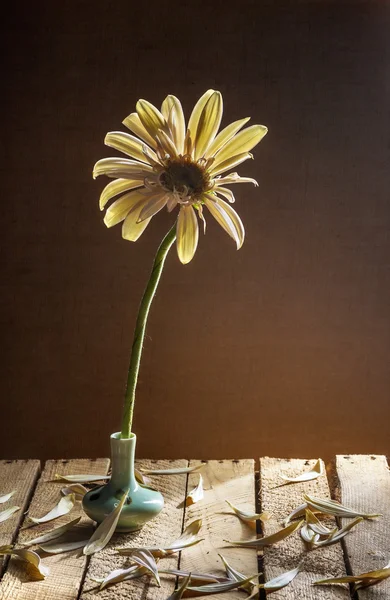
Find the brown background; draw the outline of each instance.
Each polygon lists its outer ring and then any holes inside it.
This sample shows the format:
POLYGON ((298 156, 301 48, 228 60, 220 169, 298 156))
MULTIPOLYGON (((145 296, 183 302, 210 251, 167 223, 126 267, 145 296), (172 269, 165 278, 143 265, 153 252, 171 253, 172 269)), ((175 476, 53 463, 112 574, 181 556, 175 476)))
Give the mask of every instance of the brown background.
POLYGON ((137 2, 131 1, 14 3, 3 18, 2 123, 2 299, 3 341, 0 457, 98 456, 108 454, 108 434, 118 429, 133 326, 137 308, 155 249, 173 219, 164 212, 157 216, 137 244, 122 241, 119 227, 106 231, 97 201, 105 181, 90 178, 95 160, 113 154, 102 145, 105 132, 122 128, 121 122, 141 96, 159 104, 168 92, 180 97, 187 113, 200 94, 211 86, 224 94, 225 123, 248 115, 269 127, 269 134, 255 151, 255 160, 239 168, 240 173, 258 178, 261 187, 236 186, 237 208, 247 228, 247 239, 241 252, 211 218, 193 263, 183 267, 172 252, 151 314, 140 379, 135 424, 140 456, 160 457, 329 456, 337 452, 389 452, 390 333, 389 328, 390 273, 389 266, 389 68, 389 2, 266 2, 241 0, 230 8, 223 2, 137 2))

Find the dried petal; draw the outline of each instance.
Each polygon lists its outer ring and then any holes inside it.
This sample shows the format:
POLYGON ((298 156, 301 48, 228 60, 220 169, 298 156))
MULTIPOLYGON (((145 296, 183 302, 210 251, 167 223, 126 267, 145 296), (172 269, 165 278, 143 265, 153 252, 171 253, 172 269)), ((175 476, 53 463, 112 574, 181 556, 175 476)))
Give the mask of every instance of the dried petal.
POLYGON ((177 577, 186 577, 191 574, 191 580, 206 584, 209 583, 225 582, 225 583, 231 580, 227 577, 222 577, 206 573, 202 573, 192 572, 174 569, 161 569, 160 567, 159 572, 160 574, 164 574, 173 575, 177 577))
POLYGON ((205 463, 191 467, 176 468, 168 469, 156 470, 139 468, 141 472, 148 475, 173 475, 191 473, 199 470, 204 467, 205 463))
POLYGON ((333 532, 319 521, 319 520, 310 509, 306 509, 305 513, 306 517, 306 523, 313 532, 322 536, 327 536, 333 532))
POLYGON ((256 520, 260 520, 263 522, 269 520, 271 516, 269 512, 258 513, 254 513, 243 511, 238 508, 232 504, 228 499, 226 502, 240 519, 252 527, 256 528, 256 520))
POLYGON ((7 555, 14 556, 18 558, 23 561, 28 563, 28 571, 33 577, 33 579, 42 580, 49 574, 49 568, 42 563, 41 558, 37 553, 31 550, 27 549, 15 549, 8 546, 2 546, 0 549, 0 555, 7 555))
POLYGON ((336 501, 327 499, 321 499, 317 498, 304 494, 304 498, 306 502, 308 507, 313 510, 326 514, 334 516, 347 518, 362 517, 365 519, 369 519, 379 517, 383 515, 378 514, 366 514, 344 506, 340 503, 336 501))
POLYGON ((81 517, 75 519, 40 536, 36 538, 30 540, 23 544, 23 546, 30 546, 47 542, 55 539, 61 536, 66 532, 76 525, 80 521, 81 517))
MULTIPOLYGON (((224 557, 220 553, 219 555, 225 567, 226 573, 231 580, 243 582, 247 579, 245 575, 241 573, 232 567, 224 557)), ((257 584, 253 584, 252 582, 247 582, 241 587, 251 595, 253 594, 254 590, 258 588, 257 584)), ((258 572, 258 576, 262 575, 258 572)))
POLYGON ((186 498, 185 502, 186 506, 190 506, 195 503, 203 499, 204 495, 203 484, 203 480, 202 475, 199 475, 199 480, 198 484, 194 489, 190 491, 186 498))
POLYGON ((203 540, 202 538, 198 538, 197 535, 203 522, 199 519, 190 523, 179 538, 167 546, 160 546, 144 548, 134 547, 120 548, 116 548, 119 554, 127 556, 131 555, 138 550, 147 550, 151 552, 155 558, 157 557, 161 557, 176 553, 184 549, 197 544, 203 540))
POLYGON ((303 473, 301 475, 294 477, 289 477, 283 474, 280 474, 280 477, 289 483, 295 483, 306 482, 317 478, 324 474, 325 471, 323 461, 319 458, 311 470, 303 473))
POLYGON ((0 523, 5 521, 12 516, 15 512, 19 510, 21 508, 18 506, 13 506, 1 512, 0 513, 0 523))
POLYGON ((315 548, 320 547, 328 546, 339 541, 348 534, 350 530, 354 527, 360 522, 364 520, 363 517, 358 517, 340 529, 336 529, 332 532, 330 534, 328 538, 324 540, 320 541, 316 541, 314 545, 315 548))
POLYGON ((228 543, 239 546, 244 547, 262 547, 274 544, 279 542, 283 540, 288 537, 298 529, 300 528, 304 521, 299 521, 293 523, 282 529, 268 536, 251 540, 239 541, 235 541, 223 540, 228 543))
POLYGON ((132 555, 131 560, 136 563, 141 567, 144 567, 147 571, 151 573, 156 581, 159 587, 161 586, 160 578, 159 577, 158 568, 154 557, 149 550, 138 550, 132 555))
POLYGON ((84 496, 88 491, 89 490, 82 485, 80 484, 75 483, 77 484, 72 484, 68 486, 61 489, 61 493, 64 497, 65 496, 69 495, 74 493, 76 501, 81 501, 84 496))
POLYGON ((252 579, 257 578, 257 574, 252 576, 241 581, 233 581, 229 583, 214 583, 203 586, 193 587, 187 587, 186 592, 186 597, 196 596, 201 595, 209 595, 223 593, 235 589, 242 587, 247 583, 249 583, 252 579))
POLYGON ((102 590, 109 585, 112 585, 124 581, 140 577, 146 574, 147 569, 136 564, 128 568, 122 569, 116 569, 109 573, 105 578, 99 579, 93 579, 101 584, 99 589, 102 590))
POLYGON ((298 574, 301 569, 301 563, 298 567, 282 574, 276 577, 264 584, 260 584, 259 588, 260 587, 265 589, 266 591, 271 592, 276 591, 288 585, 298 574))
POLYGON ((55 479, 72 483, 92 483, 109 480, 112 477, 108 475, 86 474, 74 474, 65 475, 55 474, 55 479))
POLYGON ((37 523, 35 524, 44 523, 53 520, 59 517, 67 514, 71 511, 74 506, 75 502, 75 494, 69 494, 71 495, 64 496, 54 508, 48 513, 42 517, 38 518, 32 517, 28 517, 28 522, 37 523))
POLYGON ((386 579, 390 577, 390 562, 385 567, 381 569, 363 573, 355 576, 345 576, 337 578, 333 578, 320 580, 314 582, 314 585, 342 584, 343 583, 354 583, 359 584, 355 587, 358 589, 362 587, 368 587, 386 579))
POLYGON ((9 493, 2 496, 0 496, 0 504, 7 502, 15 493, 16 490, 14 490, 9 493))
POLYGON ((191 579, 193 578, 191 573, 189 573, 182 582, 179 588, 174 591, 167 600, 181 600, 182 597, 185 590, 187 589, 191 579))
POLYGON ((126 491, 118 504, 114 509, 99 525, 86 545, 83 551, 84 555, 90 555, 103 549, 111 539, 117 525, 120 515, 122 509, 127 497, 128 491, 126 491))
POLYGON ((83 548, 89 542, 89 538, 86 539, 71 541, 66 542, 66 541, 57 540, 51 543, 45 544, 40 545, 39 548, 45 552, 51 554, 60 554, 65 552, 72 551, 83 548))

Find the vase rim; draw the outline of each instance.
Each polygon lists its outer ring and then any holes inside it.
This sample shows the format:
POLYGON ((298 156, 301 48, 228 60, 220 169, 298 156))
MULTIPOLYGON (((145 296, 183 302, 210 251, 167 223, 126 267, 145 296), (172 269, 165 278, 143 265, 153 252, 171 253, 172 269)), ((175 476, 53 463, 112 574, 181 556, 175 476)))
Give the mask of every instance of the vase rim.
POLYGON ((110 437, 113 441, 114 440, 122 442, 127 442, 133 440, 133 441, 136 440, 136 434, 132 433, 131 432, 129 438, 121 438, 121 432, 114 432, 116 433, 112 433, 110 437))

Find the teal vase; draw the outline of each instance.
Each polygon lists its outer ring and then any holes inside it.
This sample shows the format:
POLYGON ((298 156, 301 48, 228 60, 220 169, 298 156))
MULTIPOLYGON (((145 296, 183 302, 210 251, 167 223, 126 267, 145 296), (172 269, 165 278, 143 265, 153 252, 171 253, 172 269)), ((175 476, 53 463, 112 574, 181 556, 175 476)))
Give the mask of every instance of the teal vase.
POLYGON ((159 514, 164 506, 164 499, 160 492, 139 483, 136 479, 134 471, 134 462, 136 442, 136 436, 132 433, 129 439, 121 439, 119 432, 111 435, 111 465, 112 469, 111 478, 105 485, 93 488, 83 497, 83 509, 92 520, 101 523, 107 515, 113 511, 127 491, 127 498, 125 502, 116 528, 117 532, 130 532, 139 530, 147 522, 159 514))

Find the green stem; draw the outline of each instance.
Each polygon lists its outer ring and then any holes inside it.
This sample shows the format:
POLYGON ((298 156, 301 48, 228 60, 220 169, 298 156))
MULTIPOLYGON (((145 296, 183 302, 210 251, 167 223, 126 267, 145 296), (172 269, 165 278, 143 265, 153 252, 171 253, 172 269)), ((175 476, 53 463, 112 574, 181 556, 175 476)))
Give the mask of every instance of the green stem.
POLYGON ((134 335, 127 381, 124 410, 122 423, 121 438, 129 438, 131 433, 136 390, 139 370, 148 315, 152 301, 155 295, 165 262, 166 257, 176 237, 176 222, 163 239, 158 249, 153 265, 152 271, 143 296, 141 302, 138 313, 134 335))

